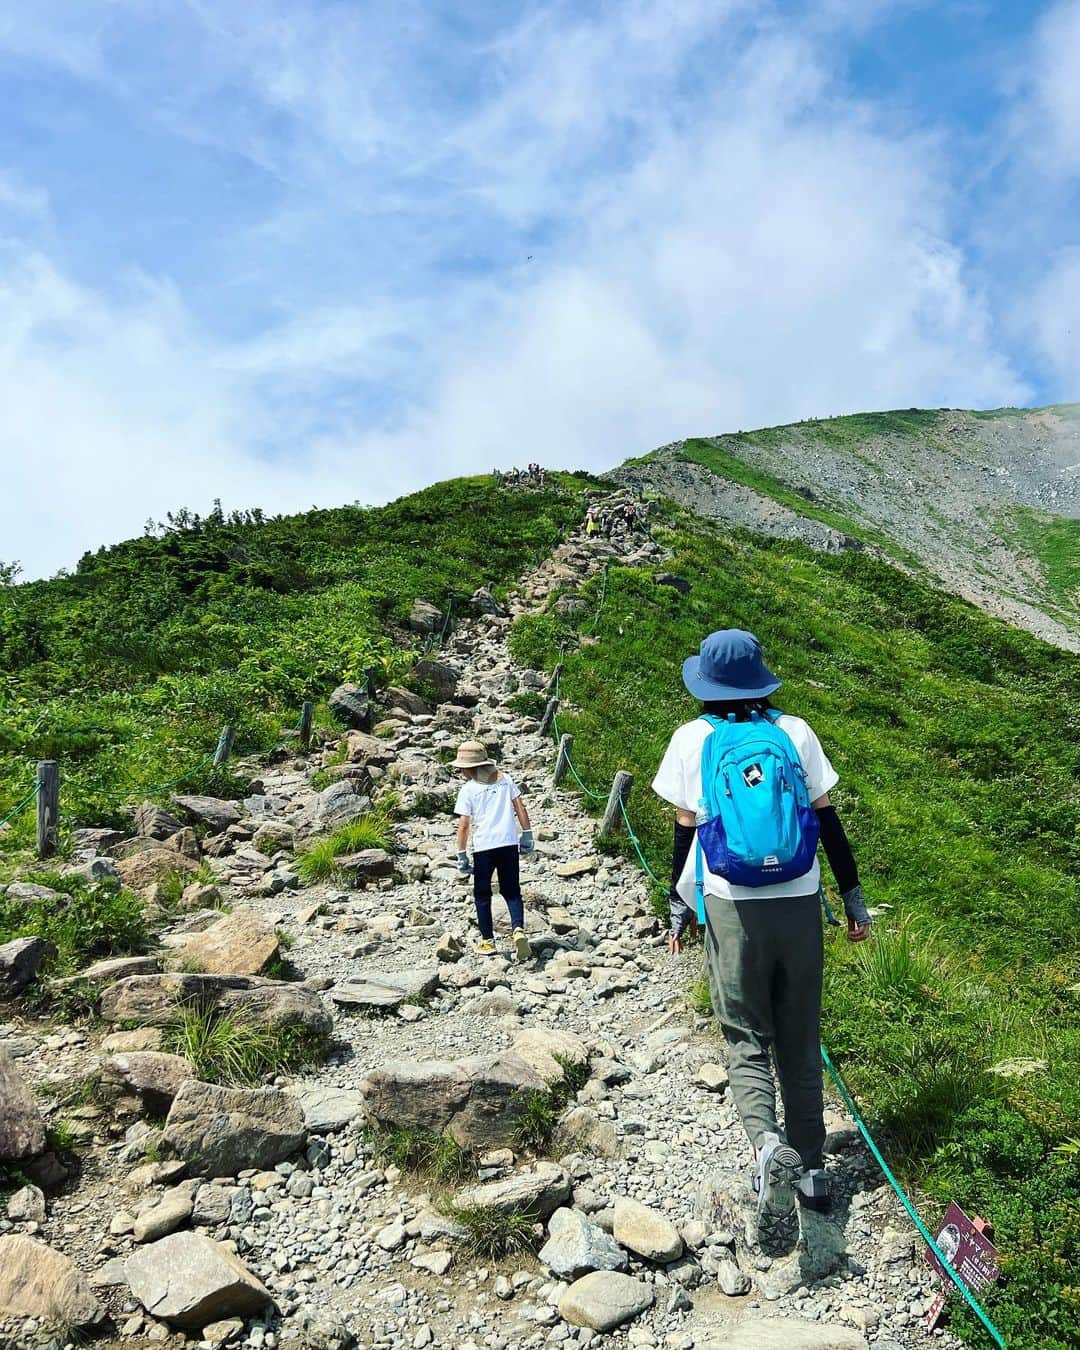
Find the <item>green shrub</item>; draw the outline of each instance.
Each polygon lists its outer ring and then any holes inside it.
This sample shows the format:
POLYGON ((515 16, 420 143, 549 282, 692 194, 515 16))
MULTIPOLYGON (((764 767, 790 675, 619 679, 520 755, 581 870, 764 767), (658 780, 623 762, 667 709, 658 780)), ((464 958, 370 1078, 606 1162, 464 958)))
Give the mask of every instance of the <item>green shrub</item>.
POLYGON ((53 943, 59 955, 45 970, 46 974, 70 975, 91 960, 114 955, 137 953, 145 949, 148 936, 141 900, 112 877, 89 881, 48 872, 26 874, 23 879, 59 892, 61 900, 38 899, 26 902, 0 895, 0 944, 18 937, 37 935, 53 943))
POLYGON ((316 840, 295 856, 295 867, 304 884, 313 884, 330 879, 337 874, 337 859, 348 854, 374 848, 389 850, 393 844, 393 831, 391 815, 384 809, 376 809, 370 813, 341 827, 326 837, 316 840))

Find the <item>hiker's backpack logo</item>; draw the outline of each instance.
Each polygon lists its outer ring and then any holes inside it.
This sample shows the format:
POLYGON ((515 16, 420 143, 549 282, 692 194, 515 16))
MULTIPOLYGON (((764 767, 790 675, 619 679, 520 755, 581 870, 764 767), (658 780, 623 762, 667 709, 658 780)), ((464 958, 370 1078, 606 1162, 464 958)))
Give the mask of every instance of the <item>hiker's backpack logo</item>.
POLYGON ((742 770, 742 775, 747 787, 752 788, 758 785, 764 781, 764 773, 761 763, 753 763, 742 770))

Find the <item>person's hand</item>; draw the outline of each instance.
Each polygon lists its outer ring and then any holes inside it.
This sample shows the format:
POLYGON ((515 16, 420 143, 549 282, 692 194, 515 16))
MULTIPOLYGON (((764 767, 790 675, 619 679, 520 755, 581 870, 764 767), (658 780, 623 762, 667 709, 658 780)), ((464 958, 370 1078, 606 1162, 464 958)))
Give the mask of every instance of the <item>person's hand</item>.
POLYGON ((522 856, 526 856, 532 854, 535 850, 535 845, 533 833, 532 829, 526 829, 522 831, 519 842, 519 851, 522 856))
POLYGON ((467 851, 463 850, 459 850, 457 854, 457 869, 460 875, 467 877, 471 874, 472 868, 467 851))
POLYGON ((847 938, 851 942, 861 942, 869 937, 872 924, 872 919, 866 907, 861 885, 857 885, 842 895, 848 926, 847 938))
POLYGON ((674 957, 680 955, 682 950, 681 945, 682 934, 673 931, 668 933, 668 945, 669 955, 674 957))

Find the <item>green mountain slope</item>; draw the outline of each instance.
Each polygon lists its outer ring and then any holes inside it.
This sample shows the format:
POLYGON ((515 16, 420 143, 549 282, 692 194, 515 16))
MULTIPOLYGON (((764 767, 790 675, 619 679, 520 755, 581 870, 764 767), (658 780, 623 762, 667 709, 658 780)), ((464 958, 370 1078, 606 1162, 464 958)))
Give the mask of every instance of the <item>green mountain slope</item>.
POLYGON ((703 515, 779 537, 799 537, 819 548, 839 548, 855 543, 873 548, 988 610, 1066 648, 1080 650, 1080 406, 1068 405, 1040 410, 1005 409, 987 413, 943 409, 864 414, 677 442, 618 469, 613 476, 669 495, 703 515))
MULTIPOLYGON (((38 758, 59 759, 64 777, 63 808, 67 825, 113 823, 121 809, 202 760, 227 722, 237 728, 238 748, 270 748, 296 719, 302 700, 325 698, 337 683, 377 666, 383 684, 405 677, 424 638, 401 629, 413 599, 422 596, 441 606, 465 602, 478 586, 504 587, 556 541, 578 514, 577 481, 563 476, 545 493, 507 492, 480 478, 441 484, 380 509, 341 508, 267 520, 256 515, 198 520, 185 511, 163 532, 84 556, 73 575, 0 589, 0 818, 25 793, 38 758)), ((0 836, 0 854, 24 846, 31 827, 28 812, 0 836)), ((229 788, 206 768, 183 781, 186 791, 229 788)))
POLYGON ((828 945, 825 1039, 890 1154, 938 1215, 950 1199, 994 1221, 1009 1278, 988 1298, 1011 1346, 1070 1346, 1080 1310, 1073 1272, 1080 1248, 1080 1110, 1080 954, 1075 929, 1080 897, 1080 661, 858 552, 819 554, 800 544, 727 536, 683 513, 657 535, 675 551, 670 568, 693 584, 686 598, 639 570, 612 568, 595 640, 582 643, 571 617, 553 612, 519 621, 512 640, 519 658, 535 664, 565 663, 562 691, 578 710, 564 715, 562 730, 574 732, 576 765, 587 783, 604 784, 619 767, 636 774, 631 814, 654 872, 664 878, 670 870, 670 812, 647 789, 673 727, 698 711, 680 684, 680 662, 716 626, 743 626, 757 633, 784 684, 776 702, 815 725, 842 776, 835 798, 850 831, 870 903, 886 906, 874 944, 858 950, 833 933, 828 945), (1008 1060, 1029 1061, 1018 1078, 992 1072, 1008 1060))

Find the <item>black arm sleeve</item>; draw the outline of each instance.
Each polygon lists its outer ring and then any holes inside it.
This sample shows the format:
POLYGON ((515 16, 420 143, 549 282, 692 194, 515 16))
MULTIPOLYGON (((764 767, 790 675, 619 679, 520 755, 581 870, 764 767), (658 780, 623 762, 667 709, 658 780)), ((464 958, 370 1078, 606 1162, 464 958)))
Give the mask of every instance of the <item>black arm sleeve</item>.
POLYGON ((859 884, 858 870, 843 826, 834 807, 830 805, 816 810, 820 825, 820 841, 833 872, 839 892, 844 895, 859 884))
POLYGON ((696 827, 683 825, 676 822, 674 829, 674 844, 672 878, 672 889, 676 887, 680 878, 696 834, 696 827))

